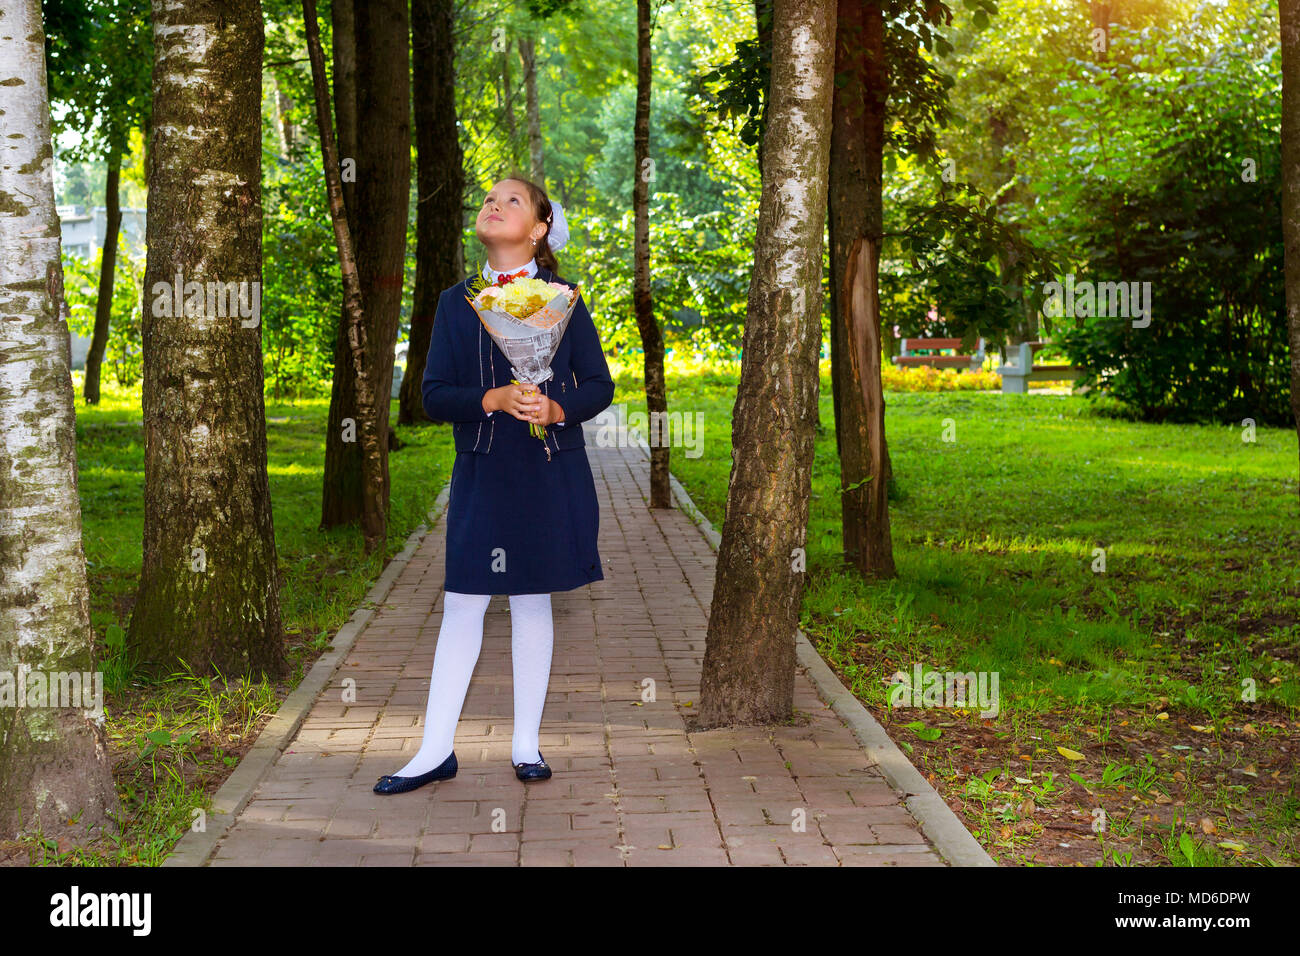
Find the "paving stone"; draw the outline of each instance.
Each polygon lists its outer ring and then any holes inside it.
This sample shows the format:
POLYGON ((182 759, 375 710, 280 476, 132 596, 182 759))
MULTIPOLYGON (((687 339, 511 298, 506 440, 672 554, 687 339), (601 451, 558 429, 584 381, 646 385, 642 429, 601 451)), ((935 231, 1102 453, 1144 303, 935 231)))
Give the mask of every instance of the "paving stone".
POLYGON ((716 557, 696 525, 680 510, 647 512, 649 463, 636 447, 598 448, 589 429, 587 451, 601 504, 599 543, 606 578, 587 587, 552 594, 556 645, 539 743, 555 776, 527 785, 515 779, 510 763, 513 704, 508 597, 494 596, 485 615, 483 648, 462 711, 455 742, 458 776, 400 795, 376 795, 371 790, 378 777, 398 770, 421 746, 428 682, 443 612, 440 596, 446 527, 443 520, 424 538, 290 742, 217 848, 209 865, 414 866, 943 866, 901 800, 801 670, 796 677, 795 705, 809 717, 798 725, 685 732, 697 704, 716 557), (356 680, 357 702, 340 702, 343 677, 356 680), (655 700, 643 700, 646 678, 654 681, 655 700), (792 830, 791 821, 802 818, 805 831, 792 830))

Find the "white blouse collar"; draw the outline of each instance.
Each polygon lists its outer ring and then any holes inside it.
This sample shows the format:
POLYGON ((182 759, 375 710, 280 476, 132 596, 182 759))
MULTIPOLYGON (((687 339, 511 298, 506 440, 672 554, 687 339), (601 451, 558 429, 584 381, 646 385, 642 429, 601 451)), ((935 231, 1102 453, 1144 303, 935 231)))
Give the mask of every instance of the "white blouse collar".
MULTIPOLYGON (((489 265, 485 264, 483 272, 483 276, 485 280, 492 284, 496 283, 499 276, 506 274, 513 274, 521 270, 518 267, 510 270, 495 270, 489 265)), ((532 258, 523 268, 527 270, 528 277, 535 277, 538 271, 538 266, 535 258, 532 258)))

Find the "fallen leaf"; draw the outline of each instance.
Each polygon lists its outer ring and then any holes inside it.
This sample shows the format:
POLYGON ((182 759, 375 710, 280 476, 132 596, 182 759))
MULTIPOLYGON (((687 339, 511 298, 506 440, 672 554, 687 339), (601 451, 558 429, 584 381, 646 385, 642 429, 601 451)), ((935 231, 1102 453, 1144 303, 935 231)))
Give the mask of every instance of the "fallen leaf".
POLYGON ((1076 751, 1066 748, 1058 746, 1057 749, 1058 753, 1070 760, 1075 761, 1082 760, 1084 759, 1084 755, 1076 751))
POLYGON ((1216 825, 1212 819, 1208 817, 1204 817, 1200 819, 1199 824, 1201 831, 1206 834, 1217 834, 1217 829, 1216 825))

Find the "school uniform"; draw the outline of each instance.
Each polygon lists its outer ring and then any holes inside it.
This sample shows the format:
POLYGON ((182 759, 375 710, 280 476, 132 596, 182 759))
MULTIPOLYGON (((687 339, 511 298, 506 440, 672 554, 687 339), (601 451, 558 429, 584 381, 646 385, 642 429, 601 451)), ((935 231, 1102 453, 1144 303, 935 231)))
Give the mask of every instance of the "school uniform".
MULTIPOLYGON (((445 590, 469 594, 517 595, 570 590, 604 578, 597 546, 599 507, 581 425, 611 405, 615 387, 593 321, 581 296, 550 365, 554 375, 538 389, 563 407, 565 421, 546 426, 550 460, 541 440, 529 432, 529 424, 504 411, 484 412, 481 399, 489 389, 511 384, 511 366, 465 298, 473 298, 469 277, 441 293, 434 319, 422 386, 423 409, 432 420, 451 422, 456 452, 447 515, 445 590)), ((573 286, 533 261, 527 265, 528 276, 573 286)), ((487 268, 484 277, 493 282, 500 273, 487 268)))

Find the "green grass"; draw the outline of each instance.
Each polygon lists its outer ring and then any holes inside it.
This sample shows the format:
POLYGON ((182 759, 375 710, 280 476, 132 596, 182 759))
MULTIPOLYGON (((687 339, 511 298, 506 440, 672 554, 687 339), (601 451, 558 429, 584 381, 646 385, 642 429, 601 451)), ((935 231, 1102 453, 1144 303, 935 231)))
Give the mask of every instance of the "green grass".
POLYGON ((120 638, 127 625, 142 561, 144 458, 139 389, 122 389, 106 381, 100 405, 88 408, 81 397, 81 374, 74 373, 80 494, 93 626, 98 640, 97 659, 105 674, 107 726, 123 813, 121 836, 83 849, 37 837, 22 844, 32 862, 88 865, 159 864, 193 822, 264 724, 363 599, 384 565, 423 521, 449 475, 455 452, 449 428, 397 428, 404 447, 390 453, 391 495, 388 542, 384 553, 366 556, 356 527, 319 531, 327 399, 267 405, 268 469, 279 562, 285 583, 280 595, 288 655, 294 667, 291 678, 277 685, 194 675, 181 668, 167 681, 144 682, 127 666, 120 638))
MULTIPOLYGON (((913 759, 965 805, 967 823, 993 855, 1006 862, 1113 862, 1126 851, 1139 862, 1187 865, 1186 843, 1165 824, 1188 828, 1209 816, 1216 832, 1192 832, 1198 863, 1226 856, 1241 862, 1300 861, 1294 835, 1300 807, 1291 777, 1300 696, 1296 660, 1300 615, 1295 432, 1261 427, 1249 444, 1238 427, 1150 425, 1101 414, 1081 396, 887 392, 887 432, 896 484, 889 514, 898 578, 870 584, 842 562, 838 471, 828 363, 823 362, 802 628, 854 693, 874 711, 913 759), (983 722, 969 710, 889 709, 888 679, 918 662, 928 670, 998 672, 1000 713, 983 722), (1069 814, 1104 807, 1111 827, 1097 836, 1062 841, 1051 813, 1069 814), (1027 815, 1005 816, 1029 791, 1016 778, 1039 784, 1051 772, 1074 796, 1063 803, 1059 786, 1027 815), (1140 762, 1154 760, 1153 780, 1099 787, 1106 767, 1115 761, 1140 762), (919 719, 935 740, 920 738, 904 726, 919 719), (1242 851, 1215 849, 1220 841, 1246 844, 1242 851), (1084 754, 1082 761, 1064 758, 1058 746, 1084 754), (1243 700, 1243 688, 1253 681, 1256 700, 1243 700), (1127 850, 1114 828, 1131 830, 1127 850), (1104 548, 1104 572, 1093 568, 1104 548)), ((721 529, 731 465, 731 426, 738 367, 677 365, 668 371, 669 410, 701 415, 704 455, 693 459, 674 447, 670 467, 711 522, 721 529)), ((618 368, 615 402, 645 413, 640 364, 618 368)))
MULTIPOLYGON (((268 404, 268 469, 279 560, 287 583, 280 597, 287 630, 310 637, 335 630, 353 611, 388 558, 400 550, 410 532, 420 524, 449 475, 454 452, 448 429, 398 429, 405 446, 390 455, 391 505, 387 552, 364 560, 358 531, 354 527, 319 531, 324 453, 324 431, 329 401, 322 398, 297 404, 268 404)), ((143 524, 143 439, 138 392, 106 390, 100 407, 86 407, 78 391, 77 412, 78 457, 84 540, 90 577, 92 622, 101 636, 113 622, 125 627, 130 618, 125 605, 133 599, 142 558, 141 531, 143 524)), ((391 420, 397 421, 394 401, 391 420)))
MULTIPOLYGON (((1296 660, 1300 602, 1294 432, 1264 428, 1246 445, 1236 427, 1155 426, 1098 415, 1083 397, 962 393, 887 393, 887 425, 895 477, 890 516, 898 578, 866 583, 840 559, 838 475, 828 364, 824 362, 801 626, 833 668, 958 811, 989 852, 1003 863, 1098 865, 1234 865, 1300 862, 1295 836, 1300 809, 1292 777, 1300 696, 1296 660), (969 708, 888 708, 888 677, 919 662, 927 669, 998 672, 1001 711, 983 721, 969 708), (1255 681, 1256 700, 1243 701, 1244 680, 1255 681), (1093 571, 1097 547, 1105 550, 1105 572, 1093 571), (1099 810, 1105 829, 1088 826, 1099 810)), ((269 470, 278 550, 286 582, 281 599, 295 675, 280 687, 204 678, 180 671, 170 682, 140 683, 111 646, 127 623, 141 560, 143 454, 138 393, 107 387, 100 407, 77 406, 80 486, 94 623, 107 673, 109 728, 126 829, 114 844, 83 850, 38 840, 26 844, 35 862, 110 865, 161 862, 290 688, 360 602, 382 567, 379 555, 365 561, 357 529, 318 531, 327 401, 268 405, 269 470)), ((721 527, 731 466, 730 435, 738 366, 672 363, 668 370, 670 409, 701 416, 704 454, 695 459, 674 448, 671 468, 715 526, 721 527)), ((398 429, 406 446, 391 455, 392 503, 387 559, 422 520, 449 473, 455 453, 446 428, 398 429)), ((611 368, 628 411, 644 410, 639 364, 611 368)))

